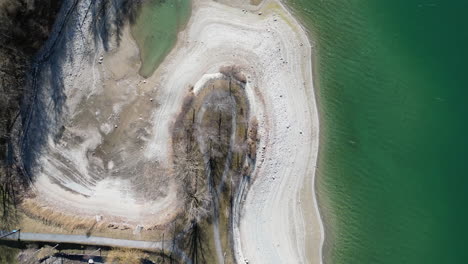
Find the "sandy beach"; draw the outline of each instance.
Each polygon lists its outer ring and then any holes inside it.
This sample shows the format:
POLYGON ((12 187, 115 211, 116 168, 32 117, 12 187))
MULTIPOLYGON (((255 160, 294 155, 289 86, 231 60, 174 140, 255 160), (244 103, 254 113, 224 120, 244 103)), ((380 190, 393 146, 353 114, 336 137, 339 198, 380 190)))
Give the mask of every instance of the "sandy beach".
MULTIPOLYGON (((174 218, 182 207, 172 189, 175 183, 167 169, 171 163, 171 139, 170 130, 187 94, 193 86, 216 75, 222 66, 237 66, 247 78, 246 90, 252 115, 257 117, 259 138, 257 160, 245 198, 236 201, 235 208, 238 213, 234 225, 235 255, 238 263, 322 263, 321 251, 324 235, 314 188, 314 179, 319 139, 319 123, 313 85, 311 44, 303 28, 279 1, 270 0, 253 7, 240 1, 232 6, 206 0, 194 0, 191 17, 185 29, 179 33, 176 45, 151 77, 144 79, 138 75, 138 48, 126 27, 119 47, 113 44, 107 53, 102 46, 83 45, 82 35, 71 36, 76 58, 63 63, 67 116, 69 120, 64 135, 69 137, 67 145, 50 138, 41 160, 41 169, 34 186, 35 202, 69 214, 77 213, 92 218, 98 216, 108 222, 122 222, 135 226, 163 225, 174 218), (161 181, 167 188, 161 189, 154 198, 146 200, 139 196, 142 187, 129 188, 135 174, 145 180, 148 171, 158 171, 161 181)), ((77 20, 86 26, 89 21, 78 16, 77 20)))

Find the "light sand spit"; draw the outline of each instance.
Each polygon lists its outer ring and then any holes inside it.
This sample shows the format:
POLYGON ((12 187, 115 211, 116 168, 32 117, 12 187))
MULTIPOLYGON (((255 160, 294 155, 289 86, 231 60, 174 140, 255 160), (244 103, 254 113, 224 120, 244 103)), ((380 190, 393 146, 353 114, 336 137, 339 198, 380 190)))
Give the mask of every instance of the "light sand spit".
MULTIPOLYGON (((241 263, 246 260, 250 263, 321 263, 321 251, 324 235, 314 191, 314 178, 318 149, 319 124, 312 77, 311 45, 303 29, 279 1, 266 1, 258 6, 233 7, 207 0, 194 0, 192 15, 186 29, 180 33, 176 46, 152 76, 146 80, 137 76, 137 50, 127 31, 119 49, 112 53, 104 54, 102 47, 94 47, 90 51, 76 40, 74 50, 82 50, 82 57, 89 67, 80 67, 74 62, 67 63, 64 70, 73 73, 65 80, 69 114, 76 121, 69 124, 69 130, 87 134, 85 145, 71 146, 49 142, 49 148, 56 154, 43 156, 44 166, 35 185, 36 200, 69 213, 78 212, 84 214, 115 218, 135 224, 163 224, 172 219, 181 206, 172 190, 155 200, 143 201, 137 197, 135 191, 128 189, 129 177, 93 177, 90 167, 100 165, 118 176, 124 162, 157 162, 159 167, 166 168, 171 164, 171 140, 170 129, 190 88, 194 85, 201 86, 203 81, 217 75, 222 66, 237 65, 247 77, 246 91, 251 105, 252 116, 257 117, 259 138, 257 161, 247 195, 236 207, 239 213, 234 230, 236 259, 241 263), (91 162, 88 153, 104 142, 107 135, 142 119, 138 114, 142 109, 146 113, 144 126, 146 133, 141 136, 141 148, 122 154, 119 161, 98 159, 91 162), (83 111, 83 105, 92 105, 99 94, 110 103, 112 109, 94 109, 89 113, 96 115, 96 123, 104 123, 99 132, 89 123, 90 117, 76 118, 83 111), (74 169, 69 169, 57 155, 66 156, 74 169), (136 107, 137 111, 126 112, 127 106, 136 107), (103 63, 95 63, 103 53, 103 63), (64 176, 67 171, 74 177, 64 176), (74 191, 66 191, 63 185, 74 191), (60 180, 62 187, 55 182, 60 180)), ((111 144, 120 144, 124 148, 126 143, 109 139, 111 144)), ((166 183, 169 190, 173 184, 169 176, 166 183)))

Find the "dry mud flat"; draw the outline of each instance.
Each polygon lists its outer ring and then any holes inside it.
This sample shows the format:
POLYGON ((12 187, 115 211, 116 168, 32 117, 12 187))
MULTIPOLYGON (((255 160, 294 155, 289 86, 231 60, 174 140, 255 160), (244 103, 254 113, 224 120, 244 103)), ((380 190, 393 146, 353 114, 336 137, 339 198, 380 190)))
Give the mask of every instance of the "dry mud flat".
MULTIPOLYGON (((69 215, 80 215, 82 219, 98 219, 101 223, 144 227, 163 226, 173 220, 184 207, 178 198, 178 184, 171 170, 173 154, 171 129, 189 92, 196 93, 208 81, 217 77, 223 66, 236 66, 246 78, 245 91, 249 103, 250 115, 258 121, 258 140, 255 166, 249 176, 251 180, 242 187, 248 191, 234 201, 233 247, 237 262, 262 263, 321 263, 321 248, 323 241, 323 230, 315 197, 314 177, 318 148, 318 118, 312 81, 311 45, 303 29, 278 1, 265 1, 259 6, 233 7, 207 0, 195 0, 192 15, 185 30, 180 33, 175 47, 151 77, 144 79, 138 76, 139 59, 137 46, 129 34, 128 27, 124 28, 120 44, 111 43, 109 51, 105 53, 102 45, 95 45, 92 38, 83 34, 69 34, 68 48, 74 52, 74 59, 53 58, 48 62, 52 64, 61 59, 66 99, 63 126, 58 126, 41 153, 33 199, 27 202, 39 207, 69 215)), ((89 17, 79 11, 69 27, 81 24, 83 28, 90 25, 89 17)), ((44 97, 50 96, 52 88, 43 90, 39 96, 44 97)), ((47 79, 47 70, 41 78, 47 79)), ((87 3, 82 3, 84 11, 87 3)))

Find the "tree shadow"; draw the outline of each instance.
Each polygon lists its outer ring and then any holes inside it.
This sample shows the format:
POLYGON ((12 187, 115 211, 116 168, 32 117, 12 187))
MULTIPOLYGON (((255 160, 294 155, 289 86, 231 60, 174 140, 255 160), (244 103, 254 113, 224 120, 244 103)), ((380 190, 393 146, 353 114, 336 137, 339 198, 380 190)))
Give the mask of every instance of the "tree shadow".
POLYGON ((65 91, 74 88, 79 88, 79 84, 71 84, 77 87, 72 87, 64 82, 66 76, 74 74, 74 67, 87 67, 84 59, 91 56, 93 48, 102 45, 105 51, 109 50, 110 43, 114 41, 119 45, 121 40, 124 26, 128 23, 134 23, 141 1, 123 0, 103 0, 91 1, 75 0, 71 1, 64 1, 62 5, 49 38, 34 59, 29 73, 26 91, 23 97, 19 124, 17 125, 19 134, 16 155, 22 171, 28 182, 32 183, 39 167, 41 157, 49 140, 60 136, 61 128, 65 125, 68 118, 68 110, 66 104, 67 96, 65 91), (90 33, 92 41, 88 42, 83 40, 83 35, 89 35, 90 33), (81 38, 81 45, 75 42, 81 38), (67 68, 66 65, 73 65, 67 68))
POLYGON ((102 0, 100 1, 92 2, 89 7, 89 11, 92 15, 92 33, 95 39, 95 43, 101 42, 103 45, 105 50, 108 51, 110 42, 112 37, 115 38, 117 45, 119 45, 122 37, 124 27, 126 23, 134 24, 141 6, 142 0, 102 0))
POLYGON ((207 263, 205 258, 206 252, 205 252, 207 245, 205 245, 204 233, 202 229, 196 221, 192 221, 190 228, 188 231, 188 236, 187 243, 186 247, 188 248, 189 257, 193 264, 198 264, 207 263))
POLYGON ((19 217, 15 210, 24 188, 28 185, 22 172, 17 152, 18 147, 16 137, 18 131, 16 124, 21 120, 20 113, 22 102, 26 98, 23 94, 27 91, 26 82, 26 74, 31 68, 31 59, 38 51, 47 38, 60 5, 59 0, 5 0, 0 3, 0 81, 0 185, 0 219, 3 228, 11 228, 16 226, 19 217))

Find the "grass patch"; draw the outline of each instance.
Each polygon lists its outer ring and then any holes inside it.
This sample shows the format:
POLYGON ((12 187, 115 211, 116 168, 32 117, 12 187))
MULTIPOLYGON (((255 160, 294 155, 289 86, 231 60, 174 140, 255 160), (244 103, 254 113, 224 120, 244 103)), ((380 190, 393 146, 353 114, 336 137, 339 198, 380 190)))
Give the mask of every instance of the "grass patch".
POLYGON ((110 251, 107 255, 106 259, 106 263, 119 264, 119 263, 126 264, 138 264, 143 263, 141 262, 149 256, 145 253, 141 251, 133 249, 115 249, 110 251))
MULTIPOLYGON (((85 228, 79 228, 76 226, 80 226, 80 218, 72 219, 74 216, 67 215, 66 217, 57 219, 48 219, 56 214, 52 214, 47 217, 45 215, 37 216, 23 207, 19 212, 19 222, 15 228, 21 228, 22 232, 42 233, 65 234, 87 235, 123 239, 153 241, 161 240, 164 232, 168 233, 165 227, 148 229, 144 229, 138 234, 134 234, 134 229, 122 226, 117 226, 109 227, 109 224, 104 222, 98 224, 91 218, 85 221, 85 228), (69 222, 58 222, 58 220, 62 220, 64 219, 69 222)), ((38 206, 34 204, 34 201, 29 201, 33 204, 33 208, 37 208, 38 206)), ((35 213, 39 213, 43 210, 36 210, 35 213)))
POLYGON ((18 263, 17 257, 20 252, 20 250, 18 249, 5 246, 0 246, 0 263, 3 263, 14 264, 18 263))

